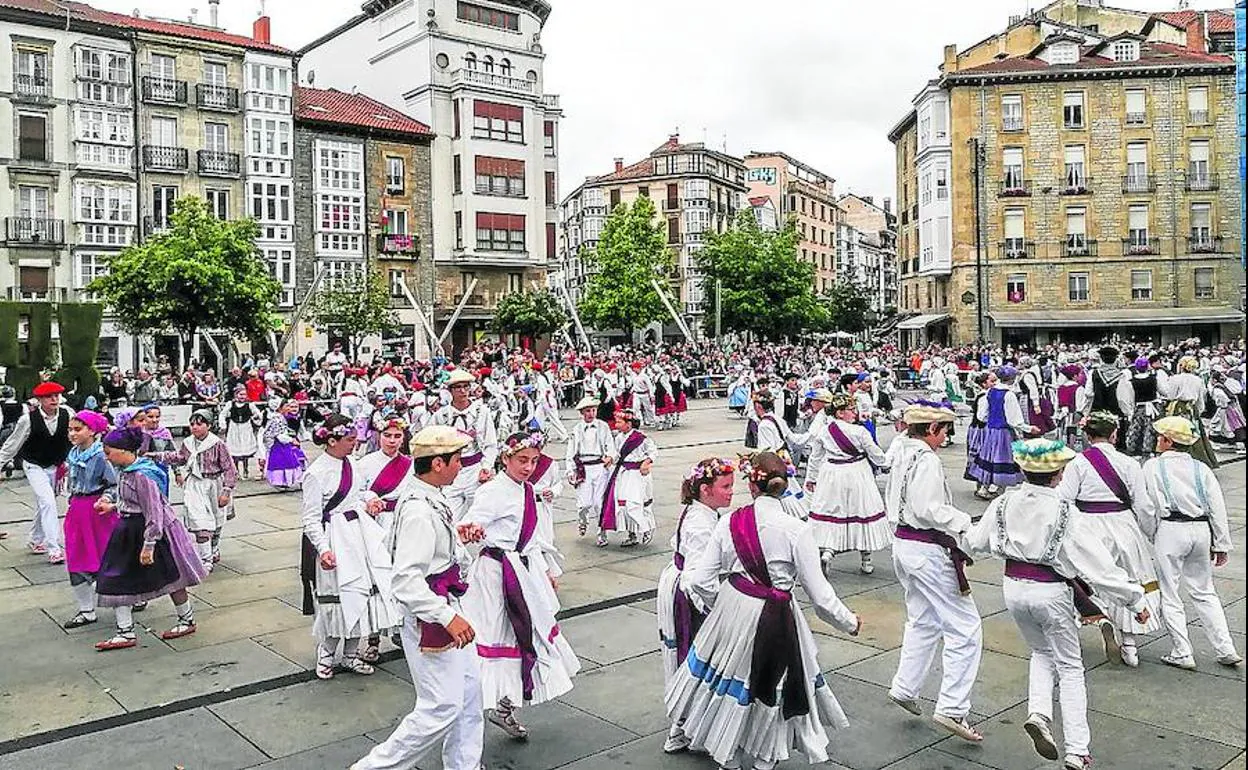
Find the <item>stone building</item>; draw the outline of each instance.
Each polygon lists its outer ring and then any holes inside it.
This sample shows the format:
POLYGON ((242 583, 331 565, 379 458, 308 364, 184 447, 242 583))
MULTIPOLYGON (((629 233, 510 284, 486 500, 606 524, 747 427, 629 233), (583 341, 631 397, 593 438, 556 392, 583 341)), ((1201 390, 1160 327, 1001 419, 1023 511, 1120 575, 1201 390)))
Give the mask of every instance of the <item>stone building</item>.
POLYGON ((834 192, 835 180, 830 176, 781 152, 753 152, 744 156, 750 197, 767 197, 775 208, 781 226, 792 220, 797 228, 800 239, 797 258, 814 266, 814 288, 817 294, 829 290, 837 277, 835 264, 837 227, 841 219, 834 192))
POLYGON ((900 324, 905 345, 929 341, 970 342, 980 336, 1013 345, 1100 339, 1110 333, 1166 341, 1194 336, 1213 341, 1237 336, 1243 275, 1238 256, 1241 231, 1235 120, 1234 65, 1230 57, 1210 50, 1208 38, 1194 33, 1181 44, 1162 40, 1174 29, 1145 15, 1108 9, 1098 24, 1097 3, 1079 2, 1079 27, 1053 20, 1073 12, 1074 0, 1061 0, 962 53, 947 47, 940 79, 927 85, 915 100, 915 109, 889 134, 896 147, 900 201, 912 214, 902 225, 902 309, 914 315, 900 324))
MULTIPOLYGON (((402 327, 390 340, 367 339, 357 355, 366 359, 379 350, 387 354, 429 357, 430 345, 427 329, 435 295, 435 270, 428 251, 432 229, 431 144, 434 138, 428 126, 363 94, 299 87, 295 91, 294 160, 294 194, 295 294, 302 299, 321 285, 342 281, 357 282, 370 270, 386 281, 402 327)), ((296 318, 294 352, 321 351, 340 337, 317 333, 305 320, 296 318)))
MULTIPOLYGON (((595 247, 610 211, 622 203, 631 204, 640 197, 650 197, 665 225, 670 247, 676 254, 677 272, 671 297, 685 322, 696 335, 702 323, 704 290, 695 255, 703 248, 705 232, 724 232, 746 203, 746 168, 741 160, 698 143, 681 143, 679 135, 674 135, 639 162, 626 164, 623 158, 615 158, 613 172, 586 180, 561 202, 560 273, 572 301, 578 303, 592 270, 582 257, 582 250, 595 247)), ((663 330, 665 338, 682 334, 676 324, 667 324, 663 330)))
MULTIPOLYGON (((876 204, 872 196, 864 196, 850 193, 841 196, 837 203, 844 224, 857 231, 858 251, 863 257, 851 277, 869 292, 871 299, 871 308, 880 320, 895 315, 898 305, 897 234, 896 217, 893 212, 890 198, 884 198, 881 206, 876 204)), ((838 277, 841 269, 838 264, 838 277)))

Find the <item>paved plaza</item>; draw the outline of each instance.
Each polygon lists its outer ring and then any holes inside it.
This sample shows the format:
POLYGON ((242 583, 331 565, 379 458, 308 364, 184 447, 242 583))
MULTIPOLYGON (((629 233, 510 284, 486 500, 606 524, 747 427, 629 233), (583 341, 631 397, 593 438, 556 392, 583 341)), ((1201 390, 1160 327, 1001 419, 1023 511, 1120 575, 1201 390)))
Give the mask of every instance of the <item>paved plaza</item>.
MULTIPOLYGON (((167 643, 154 634, 173 623, 171 602, 162 598, 138 616, 140 646, 103 655, 92 644, 112 631, 112 612, 102 609, 97 625, 67 633, 59 624, 74 613, 65 570, 25 551, 31 501, 22 478, 0 482, 0 527, 11 534, 0 545, 0 770, 126 768, 130 770, 342 770, 380 741, 411 707, 413 695, 405 662, 387 647, 387 660, 372 678, 341 674, 328 683, 315 680, 310 620, 300 614, 298 494, 275 494, 259 481, 241 484, 237 518, 226 527, 221 567, 194 591, 199 631, 167 643)), ((696 402, 680 429, 654 434, 662 452, 655 471, 659 537, 649 547, 595 549, 592 537, 577 538, 574 500, 567 490, 557 506, 557 543, 565 557, 562 629, 585 665, 573 691, 560 701, 521 712, 532 738, 517 744, 487 724, 485 759, 490 770, 634 768, 715 769, 710 759, 694 755, 667 757, 660 750, 666 728, 653 594, 659 573, 671 558, 668 542, 678 515, 678 482, 690 464, 705 456, 738 452, 743 426, 718 402, 696 402)), ((821 664, 852 725, 831 735, 832 762, 821 767, 861 770, 1022 770, 1057 766, 1038 759, 1020 728, 1026 716, 1026 648, 1003 607, 1000 562, 982 561, 968 571, 984 622, 984 654, 970 718, 987 736, 982 746, 969 746, 890 704, 884 693, 897 663, 904 609, 890 559, 880 554, 873 576, 860 575, 856 554, 837 558, 831 582, 844 601, 863 618, 862 634, 852 639, 807 614, 819 642, 821 664)), ((1217 665, 1201 630, 1194 631, 1198 672, 1165 668, 1158 659, 1170 648, 1163 634, 1142 645, 1139 670, 1108 665, 1094 630, 1083 632, 1096 769, 1245 768, 1245 673, 1217 665)), ((1245 464, 1240 460, 1217 471, 1229 504, 1236 551, 1216 579, 1239 650, 1245 650, 1245 464)), ((941 450, 958 505, 977 516, 985 507, 961 478, 965 447, 941 450)), ((937 659, 926 696, 934 697, 939 676, 937 659)), ((809 766, 803 760, 780 764, 785 770, 809 766)), ((738 502, 745 502, 745 486, 738 481, 738 502)), ((436 759, 420 770, 441 768, 436 759)))

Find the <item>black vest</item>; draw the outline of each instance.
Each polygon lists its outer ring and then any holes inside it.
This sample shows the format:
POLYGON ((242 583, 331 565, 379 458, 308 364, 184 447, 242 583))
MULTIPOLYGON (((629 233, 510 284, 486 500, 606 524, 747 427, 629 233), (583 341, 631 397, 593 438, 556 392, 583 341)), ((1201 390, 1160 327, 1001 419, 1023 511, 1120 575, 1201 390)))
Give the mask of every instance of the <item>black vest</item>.
POLYGON ((244 424, 250 422, 254 416, 249 402, 240 405, 236 402, 231 402, 229 409, 229 421, 236 424, 244 424))
POLYGON ((1119 407, 1116 395, 1117 379, 1112 384, 1106 382, 1099 368, 1091 374, 1093 386, 1092 411, 1107 411, 1119 416, 1123 416, 1119 407))
POLYGON ((62 408, 58 408, 58 418, 55 432, 49 434, 42 411, 36 407, 28 413, 30 421, 30 432, 17 456, 24 462, 45 468, 57 466, 66 460, 71 447, 68 437, 69 412, 62 408))
POLYGON ((1133 377, 1131 381, 1134 392, 1134 396, 1136 404, 1141 404, 1151 402, 1157 400, 1157 383, 1155 374, 1150 374, 1143 377, 1133 377))

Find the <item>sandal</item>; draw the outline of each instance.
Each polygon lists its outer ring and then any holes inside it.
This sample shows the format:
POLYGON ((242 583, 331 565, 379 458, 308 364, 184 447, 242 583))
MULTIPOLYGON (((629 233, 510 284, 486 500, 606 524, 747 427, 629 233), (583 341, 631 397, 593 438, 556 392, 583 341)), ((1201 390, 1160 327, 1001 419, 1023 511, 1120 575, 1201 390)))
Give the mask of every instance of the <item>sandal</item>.
POLYGON ((144 611, 147 607, 147 602, 138 602, 132 606, 132 612, 140 612, 144 611))
POLYGON ((596 542, 596 547, 602 548, 608 546, 608 538, 604 535, 598 535, 596 542))
POLYGON ((333 678, 335 672, 334 663, 334 653, 318 647, 317 655, 316 676, 322 680, 328 680, 333 678))
POLYGON ((380 658, 379 644, 370 640, 369 644, 361 653, 359 658, 369 664, 374 664, 378 662, 380 658))
POLYGON ((195 633, 196 629, 196 625, 191 615, 184 617, 179 617, 175 626, 166 631, 161 634, 161 638, 165 640, 174 640, 195 633))
POLYGON ((375 668, 360 657, 352 657, 344 660, 342 668, 346 671, 360 675, 370 675, 375 672, 375 668))
POLYGON ((45 544, 28 543, 28 548, 31 554, 42 555, 47 554, 47 548, 45 544))
POLYGON ((487 712, 488 720, 493 724, 501 728, 514 740, 527 740, 528 736, 527 728, 516 720, 513 709, 497 709, 487 712))
POLYGON ((64 629, 70 630, 97 623, 98 619, 95 613, 88 613, 80 611, 72 618, 63 624, 64 629))
POLYGON ((95 643, 95 649, 98 651, 109 651, 130 648, 137 646, 137 639, 132 626, 128 629, 118 629, 118 633, 109 639, 95 643))
POLYGON ((956 718, 936 713, 932 718, 933 722, 950 733, 970 742, 978 743, 983 741, 983 735, 976 730, 967 722, 966 718, 956 718))

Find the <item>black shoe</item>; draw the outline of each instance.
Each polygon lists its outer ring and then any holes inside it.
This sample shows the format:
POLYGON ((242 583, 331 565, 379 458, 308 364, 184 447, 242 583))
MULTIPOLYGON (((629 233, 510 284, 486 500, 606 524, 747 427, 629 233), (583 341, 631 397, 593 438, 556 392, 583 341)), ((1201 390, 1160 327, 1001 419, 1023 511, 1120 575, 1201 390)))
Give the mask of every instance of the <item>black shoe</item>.
POLYGON ((90 614, 80 611, 72 618, 63 624, 64 629, 70 630, 97 623, 98 619, 93 612, 90 614))

